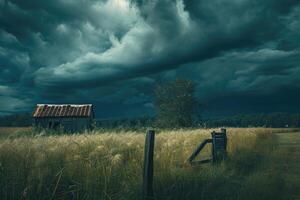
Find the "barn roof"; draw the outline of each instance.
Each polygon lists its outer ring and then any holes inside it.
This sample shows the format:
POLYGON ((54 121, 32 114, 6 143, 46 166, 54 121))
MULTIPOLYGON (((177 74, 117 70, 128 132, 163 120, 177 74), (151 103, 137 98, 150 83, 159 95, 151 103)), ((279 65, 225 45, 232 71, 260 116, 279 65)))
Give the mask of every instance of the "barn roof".
POLYGON ((36 108, 33 114, 33 117, 39 118, 46 117, 93 117, 93 108, 92 104, 74 105, 76 104, 59 104, 61 105, 53 104, 37 104, 36 108))

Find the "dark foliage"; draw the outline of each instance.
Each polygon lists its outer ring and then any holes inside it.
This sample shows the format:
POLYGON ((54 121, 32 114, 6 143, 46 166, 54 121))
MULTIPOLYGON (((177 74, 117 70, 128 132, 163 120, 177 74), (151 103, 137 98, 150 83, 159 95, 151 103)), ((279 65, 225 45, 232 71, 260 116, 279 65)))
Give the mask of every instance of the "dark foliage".
POLYGON ((26 127, 31 125, 32 124, 31 115, 30 113, 25 113, 23 114, 17 114, 5 116, 0 116, 0 126, 5 127, 26 127))
POLYGON ((284 127, 300 127, 300 114, 280 113, 272 113, 268 114, 261 114, 245 115, 241 115, 229 116, 221 118, 213 119, 208 119, 203 121, 203 126, 210 127, 219 127, 223 126, 236 127, 271 127, 275 128, 284 127))
MULTIPOLYGON (((193 127, 197 128, 200 127, 214 128, 215 127, 271 127, 275 128, 290 127, 300 127, 300 114, 280 113, 270 113, 268 114, 239 115, 231 116, 227 116, 219 118, 215 118, 205 119, 193 122, 193 127)), ((143 129, 149 127, 155 127, 155 117, 148 117, 143 117, 135 118, 125 119, 127 118, 119 119, 108 119, 104 120, 100 119, 96 119, 94 123, 95 128, 110 129, 130 130, 134 130, 143 129)), ((0 117, 0 127, 26 127, 32 125, 32 118, 29 112, 22 114, 17 114, 5 116, 0 117)), ((170 128, 181 128, 176 126, 170 128)))
POLYGON ((157 124, 161 127, 173 128, 184 127, 192 127, 193 123, 197 119, 199 108, 199 103, 195 96, 195 85, 192 81, 183 79, 177 79, 171 82, 164 85, 158 86, 155 91, 155 105, 157 114, 156 119, 157 124))
POLYGON ((127 118, 119 119, 96 119, 94 122, 94 128, 98 129, 109 130, 113 130, 115 131, 119 129, 120 131, 133 130, 137 130, 146 129, 147 127, 151 127, 154 123, 154 118, 152 117, 142 117, 138 118, 134 118, 126 119, 127 118))

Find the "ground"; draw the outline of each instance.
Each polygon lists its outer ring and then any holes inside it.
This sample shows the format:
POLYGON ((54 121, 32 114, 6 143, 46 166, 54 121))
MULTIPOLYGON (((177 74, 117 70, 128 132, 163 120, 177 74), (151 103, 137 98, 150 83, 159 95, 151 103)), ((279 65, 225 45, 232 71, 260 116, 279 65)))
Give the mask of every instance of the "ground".
POLYGON ((278 166, 284 174, 285 179, 287 184, 290 189, 291 197, 298 200, 300 199, 300 183, 299 185, 300 179, 300 132, 295 132, 291 133, 281 133, 277 134, 278 138, 279 149, 283 152, 283 153, 277 161, 278 166))
MULTIPOLYGON (((72 199, 89 200, 94 199, 113 200, 142 199, 141 191, 143 160, 143 155, 145 136, 144 131, 116 132, 95 131, 82 134, 65 135, 57 132, 37 132, 29 128, 0 128, 0 199, 24 199, 33 200, 56 199, 72 199)), ((211 137, 211 131, 216 129, 189 129, 157 131, 155 144, 154 161, 154 185, 155 199, 160 200, 166 199, 173 200, 211 200, 241 200, 295 200, 300 199, 300 133, 298 129, 244 128, 228 128, 228 159, 224 162, 216 165, 208 164, 197 167, 191 167, 186 163, 186 159, 203 140, 211 137)), ((208 145, 200 154, 200 159, 210 155, 210 146, 208 145)))

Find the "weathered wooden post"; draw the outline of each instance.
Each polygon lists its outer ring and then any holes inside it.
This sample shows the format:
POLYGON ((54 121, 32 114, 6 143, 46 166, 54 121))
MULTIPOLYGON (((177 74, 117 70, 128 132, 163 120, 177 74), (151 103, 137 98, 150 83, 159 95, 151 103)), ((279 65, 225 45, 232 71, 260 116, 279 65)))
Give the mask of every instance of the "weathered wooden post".
POLYGON ((143 194, 145 199, 147 200, 154 199, 153 186, 153 163, 154 147, 155 135, 155 131, 153 130, 148 130, 146 134, 145 144, 144 155, 144 163, 143 182, 143 194))
POLYGON ((223 133, 224 141, 224 145, 225 153, 227 153, 227 138, 226 129, 225 128, 221 128, 221 133, 223 133))
POLYGON ((215 142, 214 137, 216 133, 214 130, 211 134, 212 136, 212 143, 211 147, 212 159, 213 164, 216 160, 215 144, 215 142))
POLYGON ((218 133, 214 131, 210 134, 212 134, 212 159, 213 163, 217 162, 221 160, 225 160, 226 159, 227 151, 227 140, 226 129, 222 128, 220 133, 218 133))

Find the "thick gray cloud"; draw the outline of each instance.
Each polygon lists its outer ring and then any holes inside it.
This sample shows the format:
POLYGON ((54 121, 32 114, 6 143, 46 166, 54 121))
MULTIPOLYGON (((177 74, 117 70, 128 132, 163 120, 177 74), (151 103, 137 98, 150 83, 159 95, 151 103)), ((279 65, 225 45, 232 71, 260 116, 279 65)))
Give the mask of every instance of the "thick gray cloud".
MULTIPOLYGON (((101 117, 118 116, 133 116, 153 113, 152 95, 153 89, 157 84, 180 76, 194 80, 197 84, 197 94, 209 112, 217 108, 222 113, 229 111, 293 111, 288 107, 290 98, 277 98, 279 94, 299 100, 300 66, 300 4, 299 0, 235 0, 231 1, 221 0, 207 0, 203 1, 191 0, 150 0, 140 1, 118 0, 78 0, 74 1, 58 0, 44 2, 35 0, 0 0, 0 113, 6 113, 30 110, 35 103, 76 103, 91 102, 97 105, 101 117), (239 103, 231 103, 230 98, 239 103), (280 99, 280 102, 272 100, 273 98, 280 99)), ((295 112, 300 110, 295 102, 295 112)))

